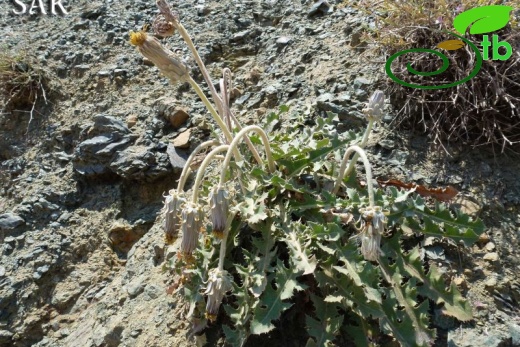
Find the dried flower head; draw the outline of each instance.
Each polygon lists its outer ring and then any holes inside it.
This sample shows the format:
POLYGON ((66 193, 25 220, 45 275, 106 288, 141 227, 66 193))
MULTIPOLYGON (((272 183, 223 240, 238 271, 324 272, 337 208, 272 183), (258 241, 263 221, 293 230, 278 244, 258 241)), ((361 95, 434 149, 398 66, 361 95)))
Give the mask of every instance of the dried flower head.
POLYGON ((233 287, 232 284, 232 278, 227 271, 215 268, 209 271, 209 276, 204 294, 208 296, 207 300, 206 311, 206 318, 212 322, 216 320, 218 313, 219 308, 222 302, 222 300, 227 291, 231 291, 233 287))
POLYGON ((381 121, 383 116, 384 102, 385 97, 383 91, 377 89, 371 96, 367 105, 367 108, 363 109, 366 115, 369 120, 377 121, 381 121))
POLYGON ((175 26, 173 22, 167 20, 165 16, 163 14, 159 14, 155 19, 152 26, 153 26, 154 32, 163 37, 168 37, 173 35, 175 31, 175 26))
POLYGON ((380 207, 376 206, 377 207, 365 209, 362 213, 362 232, 353 237, 361 242, 361 252, 366 260, 373 261, 377 261, 378 257, 383 253, 380 248, 381 236, 384 231, 384 228, 386 224, 386 217, 383 213, 380 207))
POLYGON ((154 65, 158 67, 161 72, 173 82, 184 81, 189 77, 189 69, 174 53, 162 46, 160 42, 154 37, 147 34, 143 31, 137 32, 130 32, 130 43, 136 46, 142 55, 154 63, 154 65))
POLYGON ((229 211, 229 194, 227 190, 219 185, 214 187, 211 191, 209 195, 211 216, 213 231, 217 237, 221 239, 223 238, 227 219, 229 211))
POLYGON ((203 218, 202 209, 199 205, 192 203, 187 203, 184 207, 182 211, 181 218, 182 219, 181 226, 182 235, 181 250, 181 254, 186 257, 190 257, 197 246, 199 234, 203 224, 203 218))
POLYGON ((165 196, 165 201, 163 209, 164 216, 164 220, 165 242, 168 244, 172 244, 175 239, 180 227, 180 213, 182 206, 186 200, 177 190, 173 189, 165 196))

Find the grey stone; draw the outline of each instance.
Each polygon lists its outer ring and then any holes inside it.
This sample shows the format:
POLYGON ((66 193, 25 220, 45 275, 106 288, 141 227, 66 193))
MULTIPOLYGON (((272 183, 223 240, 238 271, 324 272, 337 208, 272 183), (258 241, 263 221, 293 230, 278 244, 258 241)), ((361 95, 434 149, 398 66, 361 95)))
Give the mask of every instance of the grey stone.
POLYGON ((283 47, 287 45, 292 42, 292 38, 287 36, 281 36, 276 40, 276 44, 280 47, 283 47))
POLYGON ((173 144, 169 143, 167 148, 167 152, 171 166, 173 167, 174 171, 181 171, 184 167, 186 164, 186 160, 188 156, 180 150, 175 148, 173 144))
POLYGON ((239 32, 233 35, 232 40, 233 41, 241 41, 248 37, 250 35, 251 31, 249 30, 246 30, 239 32))
POLYGON ((114 71, 114 75, 117 76, 126 76, 128 73, 128 69, 115 69, 114 71))
POLYGON ((36 270, 38 273, 43 274, 49 271, 50 268, 49 265, 45 265, 38 267, 36 270))
POLYGON ((135 140, 136 136, 131 134, 123 121, 107 115, 102 115, 95 116, 93 125, 86 131, 88 138, 81 142, 74 151, 73 164, 74 169, 81 174, 90 177, 108 174, 113 172, 110 168, 110 164, 118 153, 132 144, 135 140))
POLYGON ((139 277, 127 285, 127 291, 131 298, 135 297, 144 291, 144 287, 145 285, 143 282, 143 278, 139 277))
POLYGON ((16 228, 25 224, 25 220, 21 217, 18 215, 11 213, 5 213, 0 215, 0 229, 2 229, 11 230, 16 228))
POLYGON ((508 326, 509 332, 511 336, 513 346, 520 346, 520 325, 514 324, 515 323, 510 323, 508 326))
POLYGON ((155 152, 153 147, 146 147, 132 146, 116 154, 112 162, 110 163, 109 168, 120 177, 127 179, 142 180, 151 181, 168 174, 171 170, 169 163, 165 154, 155 152))
POLYGON ((378 142, 378 143, 380 146, 386 149, 394 149, 395 147, 395 142, 393 140, 387 139, 383 139, 378 142))
POLYGON ((320 13, 325 14, 331 13, 333 11, 333 7, 325 0, 317 0, 310 9, 307 14, 309 17, 312 16, 316 15, 320 13))
POLYGON ((100 71, 96 74, 100 77, 110 77, 112 75, 110 71, 103 70, 101 71, 100 71))
POLYGON ((145 296, 149 298, 147 299, 155 299, 159 296, 160 290, 161 289, 157 286, 152 284, 148 284, 150 285, 147 285, 144 291, 145 296))
MULTIPOLYGON (((334 103, 325 101, 317 100, 317 108, 322 111, 331 112, 337 114, 341 122, 347 126, 358 127, 366 123, 366 121, 363 115, 349 107, 345 107, 334 103)), ((322 97, 328 97, 328 95, 322 97)), ((318 99, 322 96, 320 95, 318 99)))
POLYGON ((372 82, 368 79, 363 77, 359 77, 355 79, 353 84, 355 88, 359 88, 366 85, 370 85, 372 82))
POLYGON ((72 26, 72 30, 76 30, 75 31, 82 29, 88 29, 90 24, 90 21, 86 20, 84 20, 77 23, 72 26))
POLYGON ((135 338, 139 336, 141 334, 142 330, 132 330, 130 334, 131 337, 135 338))
POLYGON ((245 93, 235 101, 235 104, 238 105, 242 105, 250 98, 252 94, 250 93, 245 93))

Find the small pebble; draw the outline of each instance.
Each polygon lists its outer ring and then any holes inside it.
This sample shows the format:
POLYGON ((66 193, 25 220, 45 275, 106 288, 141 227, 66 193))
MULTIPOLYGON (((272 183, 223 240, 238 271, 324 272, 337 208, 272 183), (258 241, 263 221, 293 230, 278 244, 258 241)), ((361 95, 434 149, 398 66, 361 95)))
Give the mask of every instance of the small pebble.
POLYGON ((494 252, 490 253, 488 253, 484 255, 483 259, 485 260, 494 262, 499 260, 499 256, 498 253, 494 252))

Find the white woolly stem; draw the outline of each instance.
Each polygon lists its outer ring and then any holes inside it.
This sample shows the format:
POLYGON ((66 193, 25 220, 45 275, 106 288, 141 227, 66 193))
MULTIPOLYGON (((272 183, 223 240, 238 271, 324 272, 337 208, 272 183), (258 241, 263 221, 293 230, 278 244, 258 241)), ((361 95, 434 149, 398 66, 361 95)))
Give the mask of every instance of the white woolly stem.
MULTIPOLYGON (((359 143, 359 147, 364 148, 367 142, 374 123, 374 120, 369 120, 368 126, 365 132, 362 140, 360 144, 359 143)), ((347 169, 344 174, 344 176, 348 175, 352 172, 359 157, 360 156, 356 153, 354 157, 350 163, 347 169)))
POLYGON ((190 50, 202 74, 208 85, 211 94, 216 104, 220 114, 223 115, 222 101, 218 95, 214 86, 207 70, 188 32, 179 21, 175 21, 175 26, 178 31, 190 50))
MULTIPOLYGON (((261 137, 265 150, 268 163, 269 170, 271 173, 275 171, 275 165, 274 161, 272 157, 271 150, 269 143, 268 138, 264 131, 258 126, 251 125, 244 128, 238 133, 230 144, 229 149, 224 160, 221 173, 220 180, 220 185, 223 185, 225 182, 225 175, 231 159, 232 151, 235 150, 238 145, 244 136, 249 132, 253 131, 257 133, 261 137)), ((262 161, 258 162, 261 166, 262 161)))
POLYGON ((219 142, 215 140, 211 140, 202 143, 198 145, 190 155, 187 160, 185 165, 180 176, 177 191, 179 192, 183 191, 188 176, 190 171, 190 168, 191 164, 196 156, 204 149, 211 146, 217 145, 220 143, 219 142))
POLYGON ((231 142, 233 138, 229 130, 213 106, 200 87, 191 77, 187 77, 187 82, 192 86, 203 102, 223 132, 227 141, 227 142, 231 142))
POLYGON ((206 169, 211 161, 218 153, 226 151, 230 148, 230 145, 220 145, 212 150, 206 157, 203 161, 199 169, 198 170, 195 182, 193 186, 193 190, 192 201, 193 203, 197 203, 200 189, 199 188, 206 169))
POLYGON ((338 176, 333 190, 333 194, 337 194, 343 180, 345 176, 345 170, 347 162, 351 154, 355 152, 362 160, 365 167, 367 181, 367 185, 369 197, 369 204, 372 209, 374 206, 374 193, 373 188, 371 167, 365 152, 361 147, 357 146, 350 146, 347 150, 342 160, 338 176))

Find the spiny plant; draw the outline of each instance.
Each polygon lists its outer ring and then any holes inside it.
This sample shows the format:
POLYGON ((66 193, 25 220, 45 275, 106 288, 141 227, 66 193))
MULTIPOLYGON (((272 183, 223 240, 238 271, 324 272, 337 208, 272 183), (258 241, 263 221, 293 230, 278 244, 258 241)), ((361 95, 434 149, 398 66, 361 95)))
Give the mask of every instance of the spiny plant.
POLYGON ((411 191, 403 192, 393 188, 384 191, 373 188, 370 163, 363 149, 374 125, 383 116, 384 94, 378 90, 371 96, 365 110, 369 125, 363 134, 352 132, 339 133, 336 129, 337 118, 332 114, 324 118, 315 118, 313 126, 301 116, 289 114, 287 107, 280 107, 280 112, 270 114, 262 126, 253 125, 242 128, 230 108, 226 90, 231 85, 230 72, 226 71, 221 82, 221 95, 217 94, 188 34, 164 0, 157 0, 160 13, 154 24, 154 30, 164 37, 177 30, 188 44, 207 81, 215 103, 214 107, 189 75, 189 69, 171 52, 163 48, 159 41, 144 32, 131 33, 131 42, 170 79, 188 81, 205 103, 220 129, 215 131, 217 139, 202 143, 191 154, 176 186, 165 198, 164 215, 165 240, 178 249, 178 256, 165 266, 173 276, 173 289, 187 304, 186 317, 193 321, 193 333, 199 333, 209 325, 221 331, 228 346, 243 346, 251 336, 270 333, 289 311, 305 325, 308 336, 301 336, 307 346, 329 346, 337 342, 345 331, 358 346, 368 346, 393 339, 403 346, 431 346, 437 336, 429 317, 433 309, 440 309, 444 315, 463 321, 472 320, 471 308, 455 284, 445 277, 441 268, 427 262, 421 247, 423 237, 449 238, 463 245, 471 245, 485 229, 482 223, 458 211, 451 211, 442 203, 429 203, 411 191), (194 157, 211 148, 198 169, 191 191, 184 190, 194 157), (366 178, 366 188, 357 183, 354 164, 359 158, 362 162, 366 178), (217 161, 217 174, 209 168, 217 161))
MULTIPOLYGON (((358 3, 358 8, 375 19, 375 30, 365 31, 365 40, 375 44, 367 51, 389 57, 400 51, 415 49, 426 49, 444 54, 446 61, 441 59, 440 55, 421 52, 410 52, 401 56, 392 63, 392 70, 401 80, 415 85, 430 86, 446 85, 458 81, 467 80, 453 87, 435 90, 415 88, 402 85, 389 78, 386 84, 391 101, 398 111, 396 123, 402 126, 411 126, 417 129, 427 131, 434 143, 441 145, 447 141, 458 141, 475 146, 483 145, 500 146, 502 151, 520 142, 519 129, 520 114, 517 106, 520 102, 520 56, 515 53, 507 60, 492 60, 490 47, 483 46, 484 35, 497 35, 500 41, 507 42, 512 47, 518 47, 520 40, 518 16, 517 10, 520 5, 518 0, 504 2, 492 0, 431 1, 421 0, 411 0, 395 1, 363 0, 358 3), (471 44, 449 45, 460 40, 452 32, 458 32, 471 44), (491 57, 483 61, 480 53, 488 49, 491 57), (447 69, 441 73, 445 63, 447 69)), ((503 48, 493 47, 503 54, 503 48)))

